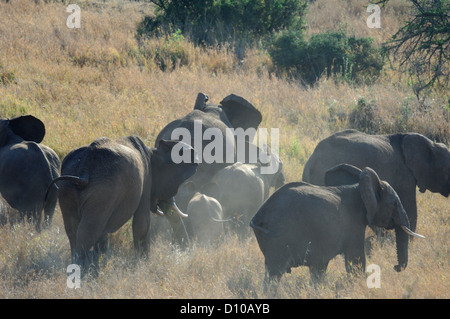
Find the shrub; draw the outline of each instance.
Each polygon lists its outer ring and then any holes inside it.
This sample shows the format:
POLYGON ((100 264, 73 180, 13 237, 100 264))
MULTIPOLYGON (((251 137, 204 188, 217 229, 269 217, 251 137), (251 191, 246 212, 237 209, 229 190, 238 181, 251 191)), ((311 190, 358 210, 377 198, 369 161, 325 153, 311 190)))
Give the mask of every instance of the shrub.
MULTIPOLYGON (((450 47, 449 37, 450 33, 449 15, 450 9, 450 1, 446 0, 421 0, 423 1, 412 0, 408 19, 404 25, 397 31, 387 43, 384 43, 384 48, 393 54, 393 58, 399 62, 399 67, 401 71, 406 71, 412 82, 412 87, 418 99, 422 90, 431 88, 437 82, 441 88, 448 89, 450 75, 449 66, 450 58, 448 54, 450 47)), ((390 0, 379 0, 385 4, 390 0)))
POLYGON ((178 29, 197 43, 201 43, 210 45, 230 41, 244 41, 250 39, 260 38, 283 29, 299 29, 303 24, 303 17, 307 4, 307 0, 244 0, 240 1, 226 0, 189 0, 183 1, 156 0, 152 1, 156 6, 156 17, 146 16, 140 23, 137 30, 138 37, 158 35, 162 33, 170 33, 178 29))
POLYGON ((380 133, 379 121, 377 121, 376 112, 376 104, 372 101, 368 102, 364 97, 358 99, 356 107, 350 112, 349 117, 349 121, 350 127, 369 134, 375 134, 380 133))
POLYGON ((378 77, 383 66, 383 60, 381 51, 373 46, 373 40, 370 38, 357 38, 354 36, 348 36, 344 31, 332 32, 327 32, 314 35, 307 42, 300 31, 284 31, 276 36, 269 50, 273 60, 274 64, 277 68, 279 73, 286 72, 292 76, 300 77, 307 84, 312 85, 323 75, 327 77, 334 75, 339 79, 347 81, 355 81, 361 83, 371 82, 378 77))

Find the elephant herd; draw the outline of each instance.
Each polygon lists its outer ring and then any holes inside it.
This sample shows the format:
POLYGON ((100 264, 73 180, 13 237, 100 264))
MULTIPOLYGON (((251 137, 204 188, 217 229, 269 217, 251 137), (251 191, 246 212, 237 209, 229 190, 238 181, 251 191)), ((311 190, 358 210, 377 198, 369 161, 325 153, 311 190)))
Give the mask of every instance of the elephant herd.
POLYGON ((115 232, 131 219, 134 245, 139 256, 148 254, 155 221, 167 221, 170 225, 173 241, 184 248, 195 240, 204 243, 213 243, 227 232, 248 236, 252 230, 265 259, 266 281, 279 280, 283 274, 300 265, 308 266, 313 281, 322 279, 329 261, 339 254, 344 254, 347 273, 361 273, 365 268, 365 230, 367 225, 377 232, 379 228, 395 229, 398 263, 394 268, 399 272, 407 266, 409 236, 424 237, 415 233, 417 222, 416 185, 422 193, 428 190, 448 197, 450 190, 450 152, 446 146, 432 141, 420 134, 369 135, 355 130, 336 132, 319 143, 304 167, 303 181, 286 183, 281 159, 266 147, 262 149, 252 143, 254 135, 246 136, 244 150, 237 148, 235 139, 226 134, 229 129, 257 130, 262 120, 262 114, 244 98, 231 94, 217 105, 207 104, 209 97, 199 92, 193 111, 166 125, 157 136, 154 147, 147 146, 137 135, 113 139, 103 137, 69 152, 62 162, 53 150, 40 143, 45 135, 45 126, 40 120, 30 115, 9 119, 0 119, 0 223, 5 224, 12 211, 18 212, 19 219, 32 221, 40 232, 43 217, 44 228, 50 225, 58 201, 71 250, 72 262, 97 273, 99 257, 108 247, 108 235, 115 232), (219 144, 224 149, 215 151, 215 156, 223 156, 223 161, 199 160, 202 151, 219 144), (278 168, 275 172, 263 175, 261 168, 268 163, 263 157, 278 168), (175 138, 179 131, 193 133, 190 140, 175 138), (214 139, 205 137, 211 128, 218 132, 214 139), (202 143, 198 146, 196 133, 201 133, 202 143), (226 151, 233 150, 232 161, 226 151), (250 155, 255 152, 257 160, 252 160, 250 155), (241 157, 237 151, 246 153, 241 157))

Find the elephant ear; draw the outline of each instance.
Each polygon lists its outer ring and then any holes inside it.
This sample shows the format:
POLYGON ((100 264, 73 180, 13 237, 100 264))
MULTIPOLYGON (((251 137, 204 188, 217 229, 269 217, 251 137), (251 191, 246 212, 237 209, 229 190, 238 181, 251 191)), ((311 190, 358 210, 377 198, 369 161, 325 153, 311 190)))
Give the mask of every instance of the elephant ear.
POLYGON ((350 164, 340 164, 326 171, 325 176, 325 185, 328 186, 351 185, 359 182, 359 177, 362 170, 350 164))
POLYGON ((420 134, 408 134, 403 138, 402 149, 406 166, 410 169, 421 192, 425 192, 429 184, 428 180, 431 176, 430 172, 433 154, 432 155, 433 142, 420 134))
POLYGON ((362 170, 359 176, 359 182, 361 197, 363 201, 367 211, 367 216, 368 224, 371 225, 373 224, 377 209, 378 203, 380 201, 381 191, 381 183, 379 177, 373 169, 367 167, 362 170))
POLYGON ((18 136, 22 138, 27 141, 32 141, 38 143, 42 142, 45 135, 45 126, 42 121, 35 117, 30 115, 26 115, 24 116, 20 116, 13 119, 9 120, 9 128, 18 136))
POLYGON ((260 112, 251 104, 243 98, 234 94, 231 94, 223 99, 220 103, 220 106, 223 110, 231 123, 233 128, 238 128, 240 127, 246 130, 249 128, 253 128, 257 129, 262 120, 262 116, 260 112))
POLYGON ((201 93, 198 93, 194 107, 194 110, 204 110, 206 106, 206 102, 210 99, 209 98, 206 94, 199 92, 201 93))

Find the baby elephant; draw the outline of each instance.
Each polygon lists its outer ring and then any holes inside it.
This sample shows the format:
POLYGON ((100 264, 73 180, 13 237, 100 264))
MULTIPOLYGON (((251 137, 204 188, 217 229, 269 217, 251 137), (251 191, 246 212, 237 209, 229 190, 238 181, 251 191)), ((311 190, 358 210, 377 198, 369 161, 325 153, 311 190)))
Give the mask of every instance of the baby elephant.
POLYGON ((218 241, 224 233, 224 225, 222 207, 220 203, 214 198, 208 196, 201 193, 197 192, 189 202, 186 213, 189 216, 186 220, 186 227, 190 238, 196 240, 201 244, 217 243, 218 241))
POLYGON ((260 248, 265 257, 266 275, 266 283, 273 279, 278 281, 285 272, 290 273, 291 267, 304 265, 309 267, 311 278, 313 282, 321 280, 331 259, 340 254, 344 254, 347 273, 365 272, 365 254, 364 250, 365 230, 367 225, 375 225, 389 229, 395 227, 399 227, 411 235, 423 237, 410 231, 408 218, 399 198, 391 186, 386 181, 381 181, 375 171, 367 167, 362 170, 347 164, 341 164, 327 171, 328 178, 332 179, 332 175, 358 174, 359 182, 351 185, 333 186, 328 187, 311 185, 305 182, 290 183, 277 190, 264 204, 255 215, 250 224, 254 231, 260 248))

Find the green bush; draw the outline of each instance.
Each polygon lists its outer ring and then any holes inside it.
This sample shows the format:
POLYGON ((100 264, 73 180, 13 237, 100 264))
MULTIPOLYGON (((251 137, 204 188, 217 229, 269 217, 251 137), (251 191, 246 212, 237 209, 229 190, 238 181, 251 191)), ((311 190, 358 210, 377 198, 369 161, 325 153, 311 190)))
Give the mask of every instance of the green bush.
POLYGON ((307 84, 312 85, 322 76, 329 77, 333 75, 338 79, 342 79, 346 81, 352 81, 368 83, 374 80, 378 77, 383 66, 383 59, 381 50, 374 47, 372 38, 357 38, 353 36, 348 36, 344 31, 332 32, 327 32, 314 35, 307 42, 300 31, 283 31, 275 37, 269 49, 274 64, 280 73, 285 72, 292 76, 299 77, 307 84))
POLYGON ((370 134, 375 134, 380 133, 380 121, 377 117, 376 112, 377 107, 374 101, 368 101, 363 97, 358 99, 356 107, 350 112, 349 117, 349 124, 351 128, 370 134))
POLYGON ((303 24, 303 17, 307 4, 307 0, 244 0, 240 1, 230 0, 187 0, 183 1, 156 0, 152 1, 156 6, 156 17, 146 16, 139 25, 137 32, 138 37, 149 36, 171 33, 175 30, 181 30, 184 35, 199 43, 211 45, 228 41, 238 41, 259 38, 284 29, 300 29, 303 24))

